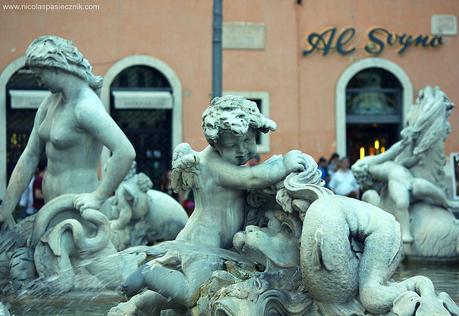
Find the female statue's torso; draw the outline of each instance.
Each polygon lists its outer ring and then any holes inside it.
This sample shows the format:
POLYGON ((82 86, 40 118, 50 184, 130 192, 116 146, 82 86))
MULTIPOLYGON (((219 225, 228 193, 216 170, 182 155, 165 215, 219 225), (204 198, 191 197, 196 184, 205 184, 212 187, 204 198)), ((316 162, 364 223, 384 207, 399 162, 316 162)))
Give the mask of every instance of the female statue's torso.
POLYGON ((98 185, 97 168, 102 148, 102 144, 91 135, 79 127, 78 120, 78 102, 82 102, 95 101, 93 106, 100 106, 99 101, 90 99, 98 97, 91 95, 93 91, 84 91, 82 97, 77 101, 67 102, 63 97, 61 93, 55 93, 42 105, 45 112, 38 128, 38 135, 40 139, 45 145, 46 154, 48 162, 43 182, 43 190, 45 201, 48 201, 56 197, 65 193, 76 193, 91 192, 95 190, 98 185))

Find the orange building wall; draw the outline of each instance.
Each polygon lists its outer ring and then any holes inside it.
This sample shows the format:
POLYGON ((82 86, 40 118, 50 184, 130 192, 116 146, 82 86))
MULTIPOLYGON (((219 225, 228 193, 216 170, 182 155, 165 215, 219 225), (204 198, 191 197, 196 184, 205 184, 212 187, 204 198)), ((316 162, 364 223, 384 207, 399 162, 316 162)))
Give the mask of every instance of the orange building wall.
MULTIPOLYGON (((312 99, 307 100, 311 94, 303 90, 301 102, 311 109, 319 107, 327 110, 329 116, 334 117, 334 91, 337 79, 349 64, 358 59, 368 57, 363 48, 368 41, 366 31, 371 27, 380 26, 394 32, 411 34, 416 36, 420 34, 430 34, 430 22, 432 14, 446 14, 459 15, 459 1, 431 1, 427 0, 415 1, 342 1, 322 0, 320 1, 305 1, 305 6, 323 8, 318 13, 311 10, 302 10, 301 15, 302 26, 299 28, 305 32, 317 31, 329 26, 335 26, 341 28, 353 25, 357 30, 356 53, 349 57, 343 57, 333 53, 326 57, 317 55, 304 58, 301 67, 303 86, 313 85, 314 77, 307 74, 326 72, 322 81, 323 90, 331 93, 312 94, 312 99)), ((444 37, 445 44, 437 49, 425 49, 417 47, 411 47, 402 55, 397 54, 397 50, 388 46, 380 57, 390 60, 399 65, 407 74, 411 80, 415 91, 427 85, 439 85, 453 101, 459 102, 459 65, 457 61, 459 50, 459 41, 458 36, 453 37, 444 37)), ((453 131, 446 144, 446 151, 459 151, 459 137, 455 136, 459 131, 459 111, 455 110, 450 119, 453 131)), ((308 131, 305 127, 315 121, 304 114, 303 119, 305 123, 302 127, 302 135, 306 136, 308 131)), ((329 120, 325 122, 324 130, 334 133, 334 120, 329 120)), ((306 147, 315 146, 314 140, 307 140, 301 145, 306 147)))
MULTIPOLYGON (((0 10, 0 43, 0 68, 4 69, 10 62, 24 54, 27 47, 34 38, 47 34, 57 35, 72 40, 93 66, 95 73, 102 75, 117 61, 127 56, 137 54, 146 54, 159 59, 166 63, 175 71, 181 82, 184 94, 183 101, 183 139, 199 146, 205 142, 200 129, 201 113, 209 102, 211 87, 211 46, 212 24, 212 0, 165 0, 159 1, 143 0, 129 1, 117 0, 105 1, 79 1, 88 4, 99 3, 101 9, 86 11, 12 11, 0 10)), ((40 3, 56 3, 56 1, 41 1, 40 3)), ((22 3, 19 1, 11 1, 15 3, 22 3)))
MULTIPOLYGON (((281 153, 293 148, 298 148, 316 157, 335 151, 335 89, 338 78, 353 61, 369 57, 362 48, 367 42, 367 29, 379 25, 393 32, 417 35, 430 33, 430 19, 433 14, 459 15, 459 1, 401 0, 370 1, 366 0, 303 0, 300 6, 293 0, 224 0, 224 22, 252 22, 266 24, 266 50, 223 50, 223 90, 266 91, 270 92, 271 116, 278 124, 279 128, 271 137, 271 153, 281 153), (345 58, 332 51, 327 57, 317 53, 307 57, 302 56, 306 35, 335 25, 339 30, 353 25, 357 31, 353 44, 358 50, 345 58)), ((103 75, 114 62, 129 55, 146 54, 162 60, 174 70, 182 83, 183 93, 183 139, 198 148, 206 145, 200 127, 201 114, 209 101, 211 89, 211 70, 212 0, 188 0, 84 1, 79 3, 99 3, 101 9, 92 11, 12 11, 0 10, 0 70, 22 55, 30 42, 42 34, 55 34, 73 40, 93 65, 96 73, 103 75)), ((391 60, 402 68, 411 79, 415 91, 428 84, 440 86, 453 101, 459 102, 459 37, 444 37, 445 44, 437 49, 411 48, 403 55, 398 55, 395 48, 387 47, 379 57, 391 60)), ((446 152, 459 151, 459 110, 454 110, 450 120, 454 131, 447 141, 446 152)), ((56 1, 40 1, 52 3, 56 1)))
MULTIPOLYGON (((335 92, 337 81, 346 68, 359 59, 372 57, 362 49, 368 42, 367 33, 370 28, 380 26, 397 33, 407 33, 414 36, 430 34, 431 15, 438 14, 459 15, 459 1, 403 1, 399 0, 373 1, 349 0, 345 1, 325 0, 303 0, 302 5, 297 5, 295 1, 258 1, 234 0, 224 2, 224 21, 244 21, 266 23, 267 33, 267 49, 261 52, 225 51, 224 56, 225 87, 229 90, 243 89, 244 85, 271 92, 271 116, 279 123, 279 130, 272 135, 271 144, 274 152, 284 152, 289 149, 297 147, 316 157, 323 155, 327 156, 335 150, 335 92), (357 33, 352 43, 357 49, 355 53, 345 57, 333 52, 326 56, 316 53, 306 57, 302 56, 306 36, 313 32, 320 32, 330 27, 336 27, 340 30, 351 26, 357 29, 357 33), (254 79, 252 74, 256 74, 256 83, 250 82, 254 79)), ((387 47, 379 57, 392 61, 401 67, 410 78, 415 91, 427 85, 439 85, 453 101, 459 102, 459 36, 444 36, 444 45, 436 49, 428 48, 410 47, 403 55, 398 55, 396 47, 387 47)), ((446 152, 459 151, 459 110, 455 110, 450 119, 453 131, 446 143, 446 152)))

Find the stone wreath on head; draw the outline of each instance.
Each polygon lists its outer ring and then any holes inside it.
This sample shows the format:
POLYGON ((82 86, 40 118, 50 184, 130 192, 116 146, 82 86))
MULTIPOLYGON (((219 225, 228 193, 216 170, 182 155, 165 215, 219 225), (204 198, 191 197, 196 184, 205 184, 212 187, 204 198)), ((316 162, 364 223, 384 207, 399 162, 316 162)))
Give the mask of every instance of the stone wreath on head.
POLYGON ((353 165, 351 169, 353 175, 358 183, 364 191, 370 189, 372 189, 376 184, 377 186, 378 181, 372 177, 368 169, 368 165, 362 161, 360 160, 353 165))
POLYGON ((71 41, 55 36, 48 35, 46 36, 42 36, 34 40, 29 46, 26 52, 26 66, 31 67, 52 68, 56 68, 77 76, 86 82, 96 92, 102 87, 103 81, 103 77, 94 75, 92 71, 92 67, 88 61, 71 41))
POLYGON ((227 95, 221 97, 217 97, 212 100, 209 106, 202 115, 202 125, 205 137, 211 146, 215 145, 222 131, 230 131, 237 135, 243 135, 248 132, 249 128, 266 133, 270 131, 274 131, 277 127, 275 122, 265 117, 259 110, 255 102, 248 100, 241 96, 227 95))

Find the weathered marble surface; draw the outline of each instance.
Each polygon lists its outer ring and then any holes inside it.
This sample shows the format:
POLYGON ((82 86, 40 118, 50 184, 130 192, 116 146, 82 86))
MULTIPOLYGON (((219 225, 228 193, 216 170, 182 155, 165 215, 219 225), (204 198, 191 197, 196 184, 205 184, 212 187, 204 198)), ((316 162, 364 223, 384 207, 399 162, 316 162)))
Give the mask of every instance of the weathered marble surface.
POLYGON ((10 316, 10 314, 6 306, 0 302, 0 316, 10 316))
POLYGON ((352 171, 364 190, 363 199, 395 215, 401 226, 405 252, 408 255, 436 258, 458 258, 459 252, 459 223, 451 212, 451 208, 457 208, 459 203, 448 199, 449 193, 446 184, 444 169, 446 158, 444 152, 444 142, 449 134, 451 128, 447 118, 455 106, 439 88, 426 87, 420 91, 416 102, 411 109, 406 127, 401 131, 401 140, 395 144, 385 152, 379 155, 366 157, 353 164, 352 171))
POLYGON ((132 246, 152 244, 160 241, 173 240, 185 225, 188 219, 188 216, 183 208, 175 199, 164 193, 156 190, 151 190, 153 184, 149 177, 143 173, 136 173, 136 165, 134 162, 130 171, 116 191, 114 196, 109 198, 103 205, 100 211, 106 215, 110 221, 111 235, 111 239, 113 243, 118 251, 125 249, 132 246))
POLYGON ((259 128, 266 122, 252 103, 239 97, 227 96, 215 99, 203 115, 203 129, 210 146, 201 152, 195 152, 186 144, 178 146, 174 154, 173 186, 180 189, 189 188, 194 190, 197 207, 190 220, 175 241, 166 242, 152 247, 136 247, 127 249, 120 254, 132 254, 145 258, 137 271, 129 276, 122 289, 131 298, 110 310, 109 315, 159 315, 162 310, 172 310, 180 315, 189 312, 196 315, 265 315, 269 314, 300 315, 456 315, 459 309, 446 293, 436 294, 431 281, 424 277, 414 277, 398 283, 389 281, 400 260, 402 243, 399 225, 393 216, 370 204, 353 199, 337 196, 323 186, 317 166, 312 157, 295 150, 284 156, 276 156, 255 167, 240 166, 253 155, 254 135, 250 128, 259 128))
POLYGON ((107 198, 112 195, 126 174, 135 156, 134 149, 127 138, 106 111, 97 94, 102 84, 102 78, 93 74, 91 65, 71 42, 56 36, 44 36, 32 41, 26 53, 26 62, 40 82, 53 93, 39 106, 28 143, 13 172, 2 204, 0 214, 3 222, 11 226, 13 223, 11 215, 22 193, 32 178, 42 154, 46 151, 47 165, 42 188, 45 202, 66 193, 79 193, 74 204, 77 209, 93 208, 98 209, 107 198), (103 145, 107 147, 112 153, 106 174, 100 182, 97 176, 97 170, 103 145))
MULTIPOLYGON (((34 277, 36 272, 42 278, 57 276, 56 286, 65 290, 72 289, 76 266, 90 259, 101 258, 116 252, 109 239, 110 229, 107 218, 98 211, 102 204, 115 190, 126 174, 135 156, 135 151, 127 138, 106 111, 98 96, 98 91, 102 85, 102 77, 93 75, 91 65, 71 42, 56 36, 42 36, 33 41, 26 52, 26 64, 42 84, 51 91, 51 95, 45 99, 38 109, 31 134, 26 147, 13 171, 0 211, 0 220, 3 224, 2 248, 9 249, 3 257, 10 260, 12 280, 19 286, 34 277), (46 204, 33 219, 33 234, 25 245, 26 235, 14 241, 16 234, 27 232, 26 225, 20 223, 16 229, 11 215, 22 193, 31 180, 42 154, 46 154, 47 162, 42 188, 46 204), (105 176, 99 181, 97 174, 101 151, 104 145, 112 152, 105 176), (11 231, 6 233, 8 227, 11 231)), ((86 265, 84 270, 111 285, 117 278, 116 261, 103 268, 108 259, 99 259, 86 265)))

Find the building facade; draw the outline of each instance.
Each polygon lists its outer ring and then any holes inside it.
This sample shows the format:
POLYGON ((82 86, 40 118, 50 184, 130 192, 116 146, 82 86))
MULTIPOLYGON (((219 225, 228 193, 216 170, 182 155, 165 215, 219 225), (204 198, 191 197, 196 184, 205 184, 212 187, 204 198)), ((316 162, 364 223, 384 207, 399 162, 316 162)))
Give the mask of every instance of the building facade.
MULTIPOLYGON (((459 1, 401 0, 374 1, 364 0, 223 0, 223 93, 236 93, 256 101, 262 111, 278 123, 278 130, 270 135, 263 135, 258 139, 260 152, 265 157, 297 148, 317 158, 337 152, 355 159, 360 155, 381 152, 395 141, 418 90, 426 85, 439 86, 454 101, 459 102, 459 44, 456 20, 459 10, 459 1)), ((39 4, 24 5, 23 1, 12 1, 1 3, 0 14, 0 70, 0 200, 3 195, 11 171, 27 140, 37 101, 47 93, 31 81, 30 74, 24 67, 24 52, 31 41, 38 36, 52 34, 72 40, 94 67, 94 72, 105 77, 101 98, 106 108, 132 141, 136 149, 140 168, 158 181, 161 173, 170 166, 172 149, 181 142, 188 142, 197 150, 207 145, 201 130, 201 114, 209 103, 212 81, 212 0, 194 0, 80 1, 76 7, 51 7, 56 1, 43 1, 39 4)), ((452 133, 446 143, 447 154, 459 150, 459 110, 454 110, 450 118, 452 133)))

